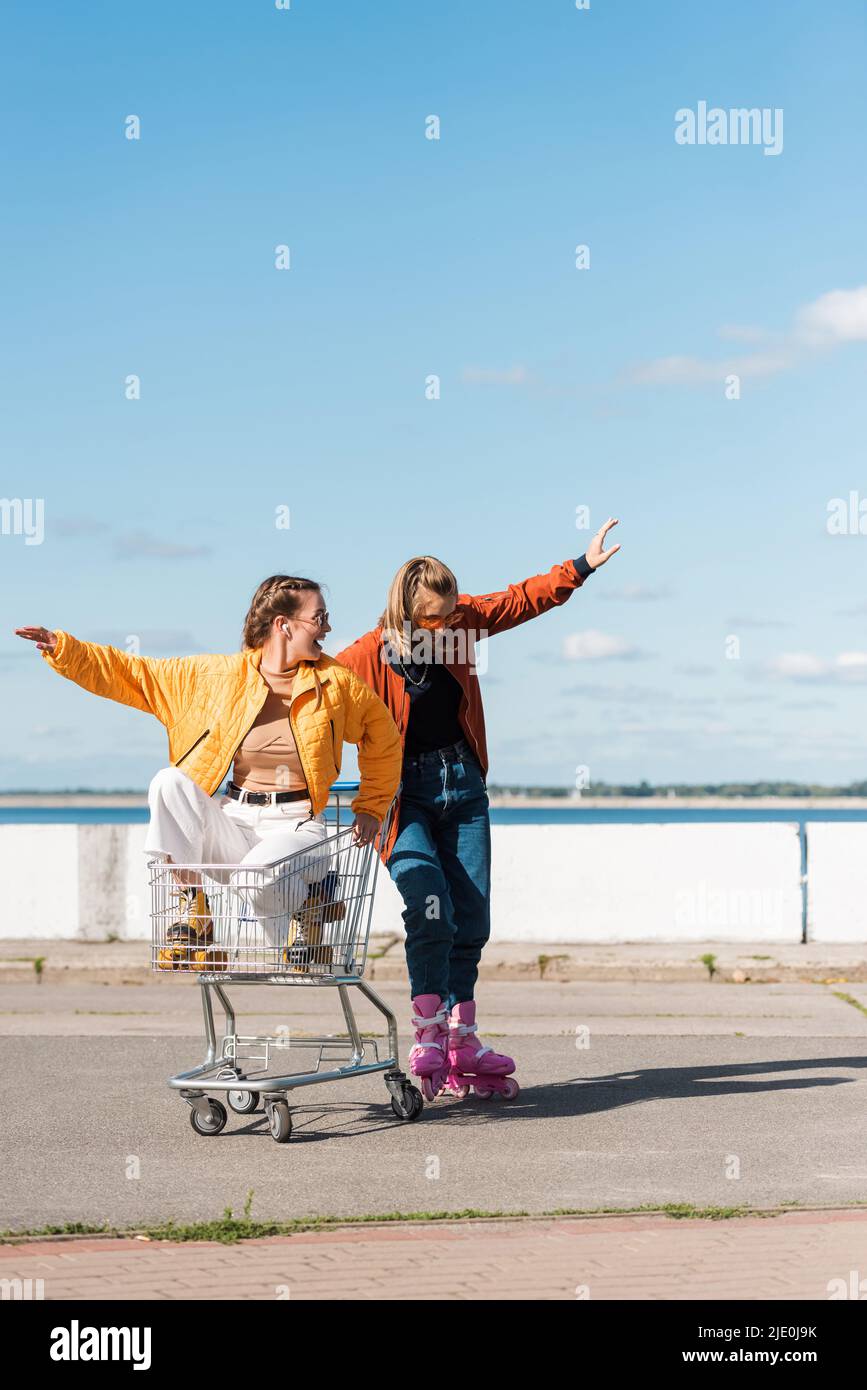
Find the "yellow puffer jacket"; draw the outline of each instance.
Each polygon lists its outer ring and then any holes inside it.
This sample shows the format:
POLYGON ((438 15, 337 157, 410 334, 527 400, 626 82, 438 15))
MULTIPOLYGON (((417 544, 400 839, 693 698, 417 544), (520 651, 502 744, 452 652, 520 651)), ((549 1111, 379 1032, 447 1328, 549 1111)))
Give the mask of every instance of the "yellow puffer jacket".
MULTIPOLYGON (((223 783, 238 748, 264 704, 269 688, 260 673, 261 648, 232 654, 158 659, 131 655, 114 648, 81 641, 59 630, 54 651, 42 653, 53 669, 89 691, 154 715, 168 730, 170 760, 211 796, 223 783)), ((400 735, 385 705, 361 679, 324 654, 315 662, 302 662, 294 684, 289 716, 315 814, 325 807, 331 785, 339 775, 343 741, 358 745, 360 788, 352 809, 382 819, 395 794, 401 775, 402 756, 400 735)))

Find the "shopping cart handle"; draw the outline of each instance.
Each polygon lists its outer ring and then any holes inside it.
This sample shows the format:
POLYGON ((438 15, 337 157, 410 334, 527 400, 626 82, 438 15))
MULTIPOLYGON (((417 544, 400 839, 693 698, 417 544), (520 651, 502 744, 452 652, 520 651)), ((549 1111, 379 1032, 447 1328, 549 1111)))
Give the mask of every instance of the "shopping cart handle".
POLYGON ((357 792, 360 787, 360 781, 339 781, 331 785, 330 790, 331 793, 357 792))

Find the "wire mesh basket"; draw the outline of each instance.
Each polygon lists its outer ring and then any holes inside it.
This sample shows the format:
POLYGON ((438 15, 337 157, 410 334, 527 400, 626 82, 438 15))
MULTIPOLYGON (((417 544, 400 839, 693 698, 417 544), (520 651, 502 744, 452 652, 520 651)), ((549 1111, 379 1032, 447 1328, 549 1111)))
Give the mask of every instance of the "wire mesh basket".
POLYGON ((378 852, 388 835, 388 814, 374 843, 362 846, 354 842, 348 800, 359 784, 344 783, 334 786, 325 814, 327 834, 320 842, 270 865, 150 863, 153 970, 186 972, 197 978, 202 998, 206 1052, 204 1061, 170 1078, 169 1083, 189 1105, 191 1126, 199 1136, 216 1136, 226 1128, 229 1110, 250 1118, 263 1108, 272 1139, 283 1144, 292 1136, 292 1119, 287 1096, 299 1088, 382 1072, 394 1116, 403 1121, 416 1121, 425 1107, 422 1094, 400 1067, 395 1013, 363 979, 376 885, 378 852), (347 1033, 316 1036, 241 1032, 225 985, 235 982, 275 987, 307 983, 337 992, 347 1033), (362 1037, 350 998, 356 989, 386 1021, 387 1039, 362 1037), (300 1070, 288 1070, 292 1055, 302 1054, 308 1064, 300 1070), (215 1000, 224 1012, 224 1026, 218 1035, 213 1006, 215 1000))
POLYGON ((351 827, 333 826, 321 842, 270 865, 175 864, 152 860, 150 870, 153 969, 212 974, 227 978, 255 979, 262 976, 291 975, 312 979, 322 976, 362 976, 364 969, 372 910, 376 846, 355 844, 351 827))

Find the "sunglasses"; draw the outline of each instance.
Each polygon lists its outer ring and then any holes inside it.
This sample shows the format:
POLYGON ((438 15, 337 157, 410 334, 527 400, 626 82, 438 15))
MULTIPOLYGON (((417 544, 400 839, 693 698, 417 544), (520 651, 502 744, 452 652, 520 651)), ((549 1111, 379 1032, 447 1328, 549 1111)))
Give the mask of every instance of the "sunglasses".
POLYGON ((428 618, 424 617, 415 619, 415 626, 422 629, 432 631, 443 629, 453 626, 459 619, 459 613, 456 609, 452 613, 445 617, 428 618))
POLYGON ((302 618, 296 617, 291 621, 300 621, 314 624, 317 628, 321 629, 329 624, 330 618, 328 611, 322 613, 318 613, 309 618, 302 618))

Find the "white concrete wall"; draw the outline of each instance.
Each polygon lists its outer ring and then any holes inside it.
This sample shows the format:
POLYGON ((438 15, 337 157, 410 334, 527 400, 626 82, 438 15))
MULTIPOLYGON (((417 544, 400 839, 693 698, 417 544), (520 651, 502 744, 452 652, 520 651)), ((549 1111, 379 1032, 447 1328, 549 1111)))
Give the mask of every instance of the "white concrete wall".
MULTIPOLYGON (((493 932, 499 940, 551 942, 680 940, 796 942, 801 940, 800 846, 796 824, 664 824, 654 825, 493 825, 492 916, 493 932)), ((375 932, 400 930, 401 900, 390 880, 380 884, 374 915, 375 932)))
POLYGON ((808 938, 815 941, 834 942, 867 942, 867 822, 813 822, 806 825, 809 878, 808 913, 808 938))
MULTIPOLYGON (((796 823, 670 823, 658 824, 493 826, 493 933, 499 940, 549 942, 636 941, 800 942, 801 936, 800 849, 796 823)), ((105 939, 109 932, 131 940, 149 937, 149 909, 143 825, 0 826, 0 937, 105 939)), ((867 939, 867 912, 863 881, 867 864, 867 823, 813 823, 808 829, 811 880, 810 933, 814 940, 847 942, 867 939)), ((402 933, 401 900, 384 871, 380 871, 373 927, 375 933, 402 933)))
POLYGON ((796 942, 801 938, 800 848, 795 824, 663 824, 495 826, 492 909, 498 935, 503 939, 547 942, 680 940, 796 942))
POLYGON ((126 928, 122 935, 129 939, 150 939, 150 892, 144 845, 147 828, 145 824, 127 825, 126 866, 126 928))
POLYGON ((79 936, 79 827, 75 825, 0 825, 0 937, 11 938, 69 939, 79 936))

